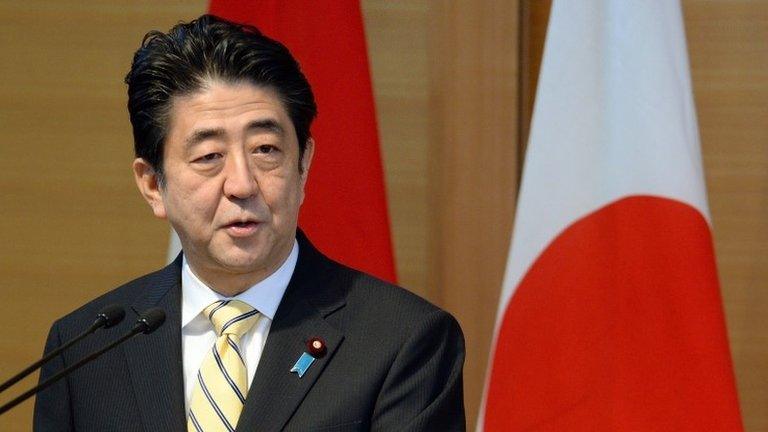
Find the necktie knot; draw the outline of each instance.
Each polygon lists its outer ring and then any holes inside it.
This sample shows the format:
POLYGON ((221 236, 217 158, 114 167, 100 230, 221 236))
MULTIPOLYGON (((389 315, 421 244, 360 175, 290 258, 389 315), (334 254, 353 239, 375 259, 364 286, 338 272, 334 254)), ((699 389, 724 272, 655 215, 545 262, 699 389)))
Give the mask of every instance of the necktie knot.
POLYGON ((204 310, 205 315, 209 318, 213 325, 217 335, 233 335, 239 337, 248 332, 255 323, 258 317, 258 311, 246 303, 238 300, 221 300, 213 303, 204 310))

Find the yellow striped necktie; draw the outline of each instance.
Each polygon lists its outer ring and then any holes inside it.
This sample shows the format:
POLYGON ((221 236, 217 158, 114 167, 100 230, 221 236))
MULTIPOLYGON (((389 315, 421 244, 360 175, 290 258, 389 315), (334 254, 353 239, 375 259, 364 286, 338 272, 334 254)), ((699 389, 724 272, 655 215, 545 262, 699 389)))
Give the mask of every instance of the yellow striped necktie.
POLYGON ((210 319, 218 336, 215 344, 205 357, 199 370, 191 398, 187 426, 188 431, 202 432, 221 431, 234 431, 244 404, 248 389, 247 372, 244 357, 239 345, 241 337, 254 325, 258 318, 258 311, 247 304, 237 300, 225 300, 212 303, 204 310, 204 314, 210 319))

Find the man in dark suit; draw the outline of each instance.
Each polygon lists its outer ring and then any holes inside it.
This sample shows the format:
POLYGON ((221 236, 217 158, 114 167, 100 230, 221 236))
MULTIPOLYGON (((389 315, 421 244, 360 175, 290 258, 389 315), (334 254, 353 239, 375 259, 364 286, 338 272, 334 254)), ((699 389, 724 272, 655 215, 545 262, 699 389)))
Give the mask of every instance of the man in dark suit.
MULTIPOLYGON (((333 262, 318 252, 297 228, 298 213, 315 148, 308 129, 317 111, 310 87, 288 50, 252 29, 207 16, 175 27, 168 33, 151 32, 137 52, 126 80, 137 157, 133 165, 137 185, 157 217, 168 219, 180 237, 184 253, 167 267, 118 288, 54 323, 45 350, 52 350, 85 329, 101 307, 115 302, 141 310, 159 306, 167 312, 167 322, 152 335, 135 338, 38 395, 35 410, 35 430, 163 431, 167 430, 310 431, 374 430, 435 431, 465 430, 462 393, 463 337, 452 316, 404 290, 333 262), (213 317, 236 304, 245 307, 222 328, 213 317), (228 333, 224 328, 247 319, 250 323, 240 334, 228 333), (218 397, 216 391, 225 392, 237 406, 218 397)), ((132 327, 127 319, 116 331, 102 331, 42 369, 42 380, 132 327)))

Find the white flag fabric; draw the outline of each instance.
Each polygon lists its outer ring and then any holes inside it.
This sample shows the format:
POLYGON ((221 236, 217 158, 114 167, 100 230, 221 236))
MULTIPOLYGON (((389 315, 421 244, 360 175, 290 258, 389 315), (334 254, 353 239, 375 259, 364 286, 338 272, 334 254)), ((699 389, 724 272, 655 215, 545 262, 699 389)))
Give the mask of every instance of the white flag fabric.
POLYGON ((178 255, 182 250, 180 240, 177 233, 171 227, 169 238, 169 245, 167 255, 167 263, 173 262, 178 255))

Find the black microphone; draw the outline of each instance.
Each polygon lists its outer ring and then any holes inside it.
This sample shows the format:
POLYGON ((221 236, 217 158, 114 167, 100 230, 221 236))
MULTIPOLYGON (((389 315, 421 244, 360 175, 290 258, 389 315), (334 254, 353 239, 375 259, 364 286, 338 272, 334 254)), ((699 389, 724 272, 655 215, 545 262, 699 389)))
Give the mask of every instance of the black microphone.
POLYGON ((166 314, 161 308, 153 308, 146 311, 139 316, 133 328, 127 333, 113 342, 90 354, 41 383, 37 386, 27 391, 11 401, 0 407, 0 415, 6 412, 25 400, 55 383, 57 381, 89 362, 93 360, 127 340, 139 334, 148 334, 153 332, 165 322, 166 314))
POLYGON ((0 385, 0 392, 4 391, 11 386, 36 370, 62 352, 102 327, 107 328, 114 326, 123 320, 125 316, 124 308, 121 305, 113 304, 107 306, 100 310, 91 326, 86 330, 74 338, 49 353, 42 358, 0 385))

